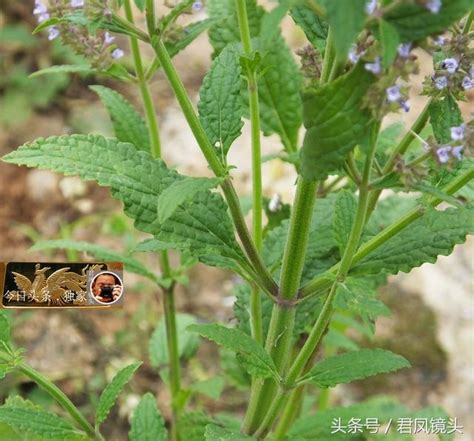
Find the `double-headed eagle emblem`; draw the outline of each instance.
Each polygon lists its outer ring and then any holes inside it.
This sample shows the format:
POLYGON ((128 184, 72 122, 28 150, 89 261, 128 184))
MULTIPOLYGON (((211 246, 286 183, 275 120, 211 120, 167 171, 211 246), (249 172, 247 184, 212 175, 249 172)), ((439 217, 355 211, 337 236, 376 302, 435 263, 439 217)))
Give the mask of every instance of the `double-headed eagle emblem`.
POLYGON ((52 267, 46 267, 42 268, 38 262, 35 266, 34 278, 33 281, 22 274, 11 271, 14 276, 14 281, 18 289, 17 293, 22 293, 26 302, 45 303, 49 305, 55 305, 59 306, 69 304, 81 305, 87 303, 87 298, 85 295, 88 276, 88 271, 96 271, 101 269, 103 265, 88 265, 83 268, 81 274, 70 271, 70 267, 60 268, 47 277, 46 274, 52 267))

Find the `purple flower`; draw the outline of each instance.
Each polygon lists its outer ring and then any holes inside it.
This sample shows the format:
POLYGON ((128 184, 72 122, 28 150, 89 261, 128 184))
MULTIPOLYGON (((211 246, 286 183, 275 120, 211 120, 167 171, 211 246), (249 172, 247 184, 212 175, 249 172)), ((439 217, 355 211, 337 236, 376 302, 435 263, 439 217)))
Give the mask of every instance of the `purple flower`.
POLYGON ((39 24, 49 19, 50 17, 50 15, 47 11, 46 13, 40 14, 39 14, 37 18, 39 24))
POLYGON ((455 73, 458 68, 459 65, 457 60, 453 58, 448 58, 444 59, 441 65, 445 69, 451 74, 455 73))
POLYGON ((366 13, 369 15, 373 14, 377 6, 377 0, 371 0, 367 1, 365 8, 366 13))
POLYGON ((452 149, 452 147, 450 146, 445 146, 447 147, 442 147, 437 149, 436 154, 440 163, 443 164, 448 162, 449 160, 449 154, 452 149))
POLYGON ((461 124, 460 126, 456 127, 451 127, 450 132, 452 141, 453 140, 461 140, 464 138, 464 134, 465 124, 461 124))
POLYGON ((84 0, 71 0, 71 7, 75 8, 79 8, 84 6, 84 0))
POLYGON ((444 76, 440 76, 442 77, 438 77, 434 78, 435 87, 439 90, 441 90, 447 87, 448 83, 448 81, 446 77, 444 76))
POLYGON ((440 0, 429 0, 425 5, 425 6, 430 12, 435 13, 439 13, 440 10, 442 6, 442 1, 440 0))
POLYGON ((39 0, 35 0, 35 6, 33 12, 34 15, 41 15, 47 13, 48 11, 47 7, 39 0))
POLYGON ((49 41, 56 39, 58 36, 59 38, 60 33, 57 27, 53 26, 51 26, 48 30, 48 40, 51 40, 49 41))
POLYGON ((348 58, 349 60, 352 64, 356 64, 358 61, 360 57, 360 55, 357 51, 357 46, 353 44, 348 54, 348 58))
POLYGON ((389 102, 396 102, 400 100, 401 99, 400 86, 396 85, 395 85, 386 89, 386 92, 387 98, 389 102))
POLYGON ((434 43, 439 46, 442 46, 446 44, 446 38, 442 36, 439 36, 434 39, 434 43))
POLYGON ((410 55, 410 51, 412 47, 412 45, 409 41, 409 43, 406 43, 399 45, 398 50, 397 50, 400 57, 404 58, 408 58, 410 55))
POLYGON ((409 112, 411 107, 409 101, 402 99, 400 100, 399 101, 400 107, 406 112, 408 113, 409 112))
POLYGON ((124 55, 124 51, 119 48, 117 48, 112 51, 111 55, 113 59, 117 60, 123 57, 124 55))
POLYGON ((459 160, 462 160, 463 156, 462 157, 463 149, 464 149, 463 146, 456 146, 452 148, 452 152, 451 153, 453 157, 459 160))
POLYGON ((104 43, 107 45, 111 44, 115 39, 115 37, 111 35, 107 30, 104 34, 104 43))
POLYGON ((198 12, 202 10, 203 9, 203 5, 202 1, 194 1, 192 5, 192 9, 194 12, 198 12))
POLYGON ((382 70, 381 66, 380 57, 377 57, 373 63, 366 63, 364 66, 366 70, 373 73, 374 74, 380 74, 382 70))
POLYGON ((464 90, 472 90, 474 87, 474 85, 472 79, 467 76, 465 76, 462 81, 462 86, 464 90))

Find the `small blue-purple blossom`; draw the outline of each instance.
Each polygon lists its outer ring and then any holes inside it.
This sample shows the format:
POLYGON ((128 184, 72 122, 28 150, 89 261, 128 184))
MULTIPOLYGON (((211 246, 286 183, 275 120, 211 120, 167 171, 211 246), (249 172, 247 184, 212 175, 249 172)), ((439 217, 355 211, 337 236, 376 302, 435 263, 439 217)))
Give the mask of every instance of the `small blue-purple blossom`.
POLYGON ((440 10, 442 6, 442 1, 440 0, 428 0, 428 1, 425 5, 426 8, 432 13, 439 13, 440 10))
POLYGON ((202 10, 203 8, 203 2, 198 0, 196 1, 194 1, 192 5, 192 9, 194 12, 198 12, 202 10))
POLYGON ((48 40, 51 40, 49 41, 56 39, 58 36, 59 38, 60 33, 57 27, 53 26, 50 26, 48 30, 48 40))
POLYGON ((434 39, 434 43, 439 46, 443 46, 445 45, 447 40, 446 38, 442 36, 439 36, 434 39))
POLYGON ((366 4, 365 9, 366 13, 369 15, 373 14, 375 10, 377 7, 377 0, 368 0, 366 4))
POLYGON ((447 58, 443 60, 441 64, 443 68, 447 70, 447 72, 451 74, 455 73, 458 68, 459 65, 457 60, 453 58, 447 58))
POLYGON ((472 90, 474 87, 473 80, 467 76, 465 76, 462 81, 462 86, 464 90, 472 90))
POLYGON ((450 131, 451 139, 454 140, 461 140, 464 138, 464 134, 465 124, 461 124, 460 126, 456 127, 451 127, 450 131))
POLYGON ((408 58, 410 56, 410 52, 412 47, 412 45, 409 41, 409 43, 406 43, 399 45, 397 50, 400 57, 404 58, 408 58))
POLYGON ((436 150, 436 154, 438 158, 439 162, 443 164, 448 162, 450 158, 450 152, 452 149, 452 147, 450 146, 446 146, 444 147, 439 148, 436 150))
POLYGON ((71 3, 71 7, 75 8, 79 8, 84 6, 84 0, 71 0, 70 5, 71 3))
POLYGON ((400 99, 399 102, 401 108, 407 113, 410 111, 411 107, 409 101, 402 99, 400 99))
POLYGON ((367 71, 371 72, 376 75, 381 73, 382 69, 381 65, 381 61, 380 57, 377 57, 374 61, 373 63, 366 63, 364 66, 364 67, 367 71))
POLYGON ((113 59, 117 60, 123 57, 124 55, 124 51, 122 49, 118 48, 117 48, 112 51, 111 55, 113 59))
POLYGON ((442 90, 448 86, 448 81, 446 77, 445 76, 442 76, 434 78, 435 87, 439 90, 442 90))
POLYGON ((360 55, 357 51, 357 47, 356 45, 352 45, 351 49, 349 50, 348 57, 349 61, 353 64, 355 64, 359 61, 360 55))
POLYGON ((41 15, 47 13, 48 11, 47 7, 39 0, 35 0, 35 6, 33 12, 34 15, 41 15))
POLYGON ((38 23, 42 23, 50 18, 50 15, 47 11, 46 13, 40 14, 39 14, 37 18, 38 22, 38 23))
POLYGON ((386 89, 386 92, 387 98, 389 102, 396 102, 400 100, 401 99, 400 86, 396 85, 395 85, 386 89))
POLYGON ((451 153, 453 157, 459 160, 462 160, 463 158, 462 154, 464 149, 464 147, 462 146, 455 146, 454 148, 453 146, 451 153))
POLYGON ((115 39, 115 37, 111 35, 107 30, 104 34, 104 43, 107 45, 111 44, 115 39))

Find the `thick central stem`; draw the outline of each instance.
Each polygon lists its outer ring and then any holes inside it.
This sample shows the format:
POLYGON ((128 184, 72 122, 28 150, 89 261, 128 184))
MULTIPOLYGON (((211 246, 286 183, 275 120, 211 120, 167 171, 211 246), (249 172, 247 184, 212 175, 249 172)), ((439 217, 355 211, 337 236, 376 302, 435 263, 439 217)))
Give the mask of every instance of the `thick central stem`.
MULTIPOLYGON (((260 130, 260 117, 257 76, 255 69, 249 69, 245 72, 248 82, 249 104, 251 128, 252 166, 252 234, 256 249, 260 254, 263 242, 262 225, 262 170, 261 153, 260 130)), ((260 290, 254 285, 251 291, 251 323, 252 335, 255 340, 263 345, 262 311, 260 290)), ((252 54, 252 45, 245 0, 236 0, 240 32, 244 53, 247 58, 250 58, 252 54)))

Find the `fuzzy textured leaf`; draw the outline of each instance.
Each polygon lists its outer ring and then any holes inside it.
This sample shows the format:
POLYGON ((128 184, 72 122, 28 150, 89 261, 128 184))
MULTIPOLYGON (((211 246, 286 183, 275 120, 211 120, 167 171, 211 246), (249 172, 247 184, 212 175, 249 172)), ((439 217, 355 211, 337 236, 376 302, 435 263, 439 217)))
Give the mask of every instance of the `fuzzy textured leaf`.
POLYGON ((312 44, 315 47, 321 52, 323 52, 328 34, 328 24, 324 21, 309 7, 303 4, 299 5, 296 5, 290 9, 290 15, 294 21, 304 32, 307 38, 312 44))
POLYGON ((446 97, 438 100, 434 100, 430 103, 429 110, 430 120, 433 132, 438 142, 442 144, 451 142, 451 136, 450 131, 451 127, 458 127, 464 122, 458 104, 451 94, 446 97))
POLYGON ((388 22, 381 20, 379 23, 379 39, 381 43, 383 52, 382 65, 386 68, 390 66, 395 59, 397 55, 397 49, 399 45, 399 38, 397 30, 393 25, 388 22))
POLYGON ((141 366, 142 362, 136 362, 127 366, 119 371, 112 380, 105 388, 102 393, 99 400, 96 411, 96 425, 100 425, 107 417, 116 400, 126 384, 130 381, 137 369, 141 366))
POLYGON ((236 242, 231 221, 227 213, 227 206, 218 193, 204 192, 197 194, 193 200, 181 207, 162 225, 158 220, 156 210, 160 194, 174 182, 185 178, 176 172, 167 168, 163 161, 153 159, 148 152, 137 151, 133 145, 95 135, 73 135, 42 139, 26 144, 2 158, 7 162, 61 172, 66 175, 79 175, 82 179, 97 181, 99 185, 112 187, 112 196, 124 202, 126 214, 135 220, 135 228, 151 234, 160 241, 173 244, 175 248, 187 251, 204 262, 225 267, 235 268, 234 261, 244 258, 236 242))
POLYGON ((239 356, 240 361, 244 364, 247 371, 253 375, 264 378, 273 377, 278 375, 273 361, 266 351, 254 340, 248 335, 237 329, 232 329, 216 324, 205 324, 201 325, 192 325, 188 327, 188 331, 196 332, 201 335, 234 352, 239 356))
POLYGON ((357 202, 352 192, 344 190, 338 193, 334 211, 333 221, 334 229, 334 236, 337 242, 341 254, 342 256, 347 245, 352 225, 354 221, 357 208, 357 202))
POLYGON ((19 429, 23 432, 34 434, 49 440, 85 441, 87 438, 65 420, 55 415, 40 409, 32 409, 24 407, 2 406, 0 409, 0 421, 15 429, 19 429))
POLYGON ((441 211, 432 209, 423 216, 415 221, 364 258, 354 267, 353 272, 357 274, 378 274, 381 270, 394 274, 400 271, 407 272, 416 267, 428 262, 433 264, 439 255, 449 255, 456 244, 464 243, 467 235, 474 233, 474 206, 455 209, 448 209, 441 211))
POLYGON ((131 423, 130 437, 130 441, 168 441, 168 436, 165 426, 165 422, 158 409, 155 398, 151 393, 146 393, 140 401, 134 412, 131 423))
POLYGON ((121 262, 125 265, 125 269, 129 271, 146 277, 156 282, 157 279, 154 273, 148 270, 144 264, 134 258, 102 246, 96 244, 83 241, 65 240, 38 241, 30 250, 35 251, 53 249, 67 249, 81 252, 85 252, 101 260, 116 262, 121 262))
POLYGON ((208 73, 205 77, 200 92, 200 99, 198 106, 200 119, 212 145, 219 145, 226 155, 234 140, 241 134, 243 110, 240 93, 242 80, 241 75, 241 66, 239 60, 239 54, 235 46, 231 45, 224 48, 220 54, 214 60, 208 73))
POLYGON ((362 101, 368 89, 373 82, 373 75, 366 71, 359 65, 349 73, 328 84, 308 92, 303 100, 304 108, 304 124, 307 129, 301 154, 301 173, 305 178, 313 180, 325 178, 329 173, 338 169, 343 163, 348 153, 362 140, 365 135, 371 119, 371 115, 367 109, 362 109, 362 101))
POLYGON ((150 151, 150 140, 148 134, 148 130, 145 122, 141 115, 137 112, 130 102, 117 92, 107 87, 97 86, 90 86, 91 90, 97 93, 106 107, 110 115, 113 125, 116 138, 123 142, 130 142, 139 150, 150 151))
POLYGON ((448 1, 443 1, 441 9, 438 13, 432 13, 425 7, 415 3, 403 2, 392 8, 382 17, 396 28, 402 42, 415 41, 420 40, 430 35, 443 32, 452 24, 464 16, 474 6, 472 0, 450 0, 448 1))
POLYGON ((362 350, 345 353, 327 358, 316 364, 305 377, 320 387, 332 387, 342 383, 349 383, 353 381, 362 379, 382 373, 392 372, 410 366, 409 362, 404 357, 382 349, 362 349, 362 350))
POLYGON ((222 180, 218 178, 200 178, 186 177, 183 179, 176 181, 161 193, 158 199, 158 220, 162 223, 169 219, 180 205, 192 199, 198 193, 217 187, 222 180))
POLYGON ((278 134, 286 150, 291 151, 296 150, 299 130, 302 124, 303 107, 300 92, 303 83, 299 69, 284 39, 278 35, 273 41, 262 61, 260 67, 265 74, 258 80, 261 126, 263 133, 268 136, 274 133, 278 134))
POLYGON ((337 57, 342 60, 345 59, 350 48, 363 28, 367 16, 365 10, 367 0, 352 0, 349 2, 345 0, 324 0, 327 12, 327 19, 334 32, 334 45, 337 57))

